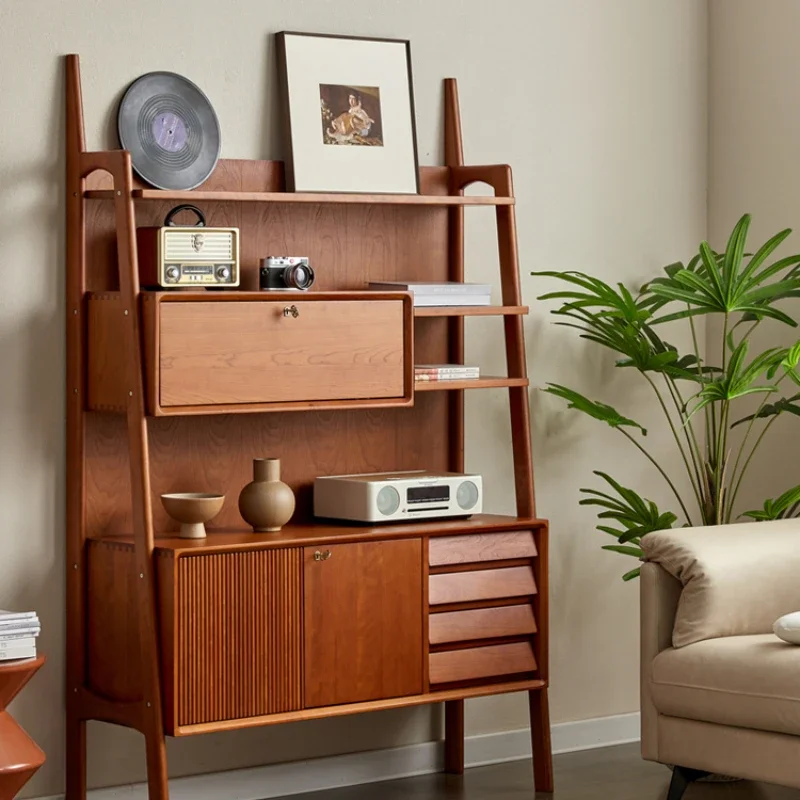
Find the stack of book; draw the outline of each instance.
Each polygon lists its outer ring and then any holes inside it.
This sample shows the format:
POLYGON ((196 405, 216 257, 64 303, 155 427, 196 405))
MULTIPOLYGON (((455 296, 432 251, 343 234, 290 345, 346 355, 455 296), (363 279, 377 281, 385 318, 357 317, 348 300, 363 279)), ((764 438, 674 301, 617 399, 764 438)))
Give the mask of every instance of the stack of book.
POLYGON ((480 369, 476 366, 468 366, 457 364, 446 364, 442 365, 415 365, 415 381, 419 382, 424 381, 436 381, 455 380, 460 381, 476 379, 480 378, 480 369))
POLYGON ((414 306, 419 307, 444 306, 487 306, 491 304, 491 286, 486 284, 451 282, 414 282, 390 281, 388 282, 369 282, 369 289, 379 291, 407 291, 413 294, 414 306))
POLYGON ((36 657, 36 640, 40 632, 40 623, 36 612, 13 612, 0 610, 0 662, 36 657))

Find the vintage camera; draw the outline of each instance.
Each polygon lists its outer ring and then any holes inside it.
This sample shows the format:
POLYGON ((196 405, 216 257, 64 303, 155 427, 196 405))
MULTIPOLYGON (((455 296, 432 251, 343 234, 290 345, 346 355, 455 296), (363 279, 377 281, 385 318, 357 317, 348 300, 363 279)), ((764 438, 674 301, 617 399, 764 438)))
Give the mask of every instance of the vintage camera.
POLYGON ((307 257, 293 257, 285 256, 281 257, 269 256, 261 260, 259 289, 270 291, 307 290, 312 286, 315 280, 315 274, 313 268, 309 265, 307 257))

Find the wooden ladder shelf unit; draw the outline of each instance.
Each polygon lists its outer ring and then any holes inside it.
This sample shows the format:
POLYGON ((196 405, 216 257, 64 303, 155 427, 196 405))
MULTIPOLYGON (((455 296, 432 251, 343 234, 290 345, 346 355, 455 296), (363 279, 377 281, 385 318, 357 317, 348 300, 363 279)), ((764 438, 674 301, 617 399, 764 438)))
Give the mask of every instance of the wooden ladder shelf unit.
POLYGON ((145 736, 149 798, 168 800, 166 738, 415 705, 444 703, 446 771, 459 774, 464 768, 464 698, 520 691, 529 695, 536 790, 553 791, 548 707, 548 526, 535 513, 527 376, 511 170, 506 166, 464 165, 456 82, 445 80, 445 167, 422 167, 420 196, 285 194, 281 162, 221 160, 207 183, 190 193, 150 190, 133 176, 129 152, 86 150, 78 56, 66 57, 67 415, 67 800, 86 798, 86 721, 97 720, 134 728, 145 736), (517 516, 479 514, 467 519, 373 526, 324 525, 312 516, 311 489, 315 475, 414 469, 464 471, 464 389, 507 387, 511 418, 517 516), (145 292, 139 287, 136 227, 159 225, 171 206, 186 199, 201 205, 210 224, 240 227, 242 292, 145 292), (495 208, 503 305, 487 308, 413 309, 409 293, 368 293, 368 280, 464 280, 464 212, 475 205, 495 208), (502 316, 508 375, 414 387, 413 363, 463 363, 465 316, 502 316), (246 531, 234 500, 250 478, 253 457, 280 456, 285 480, 298 496, 295 517, 278 535, 246 531), (158 495, 175 491, 216 491, 228 497, 206 540, 176 539, 158 495), (259 257, 272 253, 306 253, 317 267, 318 291, 303 294, 257 293, 259 257), (294 373, 271 354, 290 333, 306 359, 294 373), (319 363, 319 341, 344 352, 347 383, 319 363), (494 188, 492 196, 464 196, 465 188, 478 181, 494 188), (302 310, 292 319, 279 311, 290 301, 302 310))

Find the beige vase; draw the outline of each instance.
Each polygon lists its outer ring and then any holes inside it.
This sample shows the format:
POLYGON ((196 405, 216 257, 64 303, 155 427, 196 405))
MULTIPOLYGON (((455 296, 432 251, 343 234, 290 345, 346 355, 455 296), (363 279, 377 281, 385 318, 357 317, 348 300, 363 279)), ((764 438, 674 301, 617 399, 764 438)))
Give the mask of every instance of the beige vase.
POLYGON ((280 459, 254 459, 253 466, 254 480, 244 487, 239 497, 239 508, 241 516, 257 532, 276 532, 281 530, 282 526, 290 520, 295 510, 295 498, 292 489, 280 480, 280 459))

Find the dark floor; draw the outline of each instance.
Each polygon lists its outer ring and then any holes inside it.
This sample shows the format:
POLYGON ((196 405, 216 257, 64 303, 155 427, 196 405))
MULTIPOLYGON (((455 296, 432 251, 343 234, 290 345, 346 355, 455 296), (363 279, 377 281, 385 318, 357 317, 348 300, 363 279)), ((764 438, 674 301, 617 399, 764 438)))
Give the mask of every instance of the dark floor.
MULTIPOLYGON (((555 756, 555 795, 536 795, 542 799, 551 797, 555 800, 664 800, 670 777, 668 768, 641 760, 638 745, 617 746, 555 756)), ((420 800, 533 800, 533 779, 530 761, 518 761, 509 763, 471 769, 462 777, 433 775, 293 796, 291 800, 420 800)), ((724 784, 694 784, 686 791, 685 800, 800 800, 800 791, 743 781, 724 784)))

